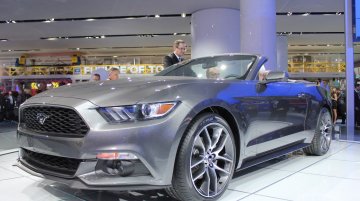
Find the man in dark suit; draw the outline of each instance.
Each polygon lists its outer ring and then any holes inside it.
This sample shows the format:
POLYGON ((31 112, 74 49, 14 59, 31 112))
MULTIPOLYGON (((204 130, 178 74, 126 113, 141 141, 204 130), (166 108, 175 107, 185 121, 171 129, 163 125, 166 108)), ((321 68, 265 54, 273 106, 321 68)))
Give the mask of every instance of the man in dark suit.
POLYGON ((183 57, 186 51, 187 47, 185 41, 181 40, 176 40, 173 45, 174 51, 174 52, 164 57, 164 62, 163 60, 164 68, 165 68, 182 61, 183 60, 182 56, 183 57))

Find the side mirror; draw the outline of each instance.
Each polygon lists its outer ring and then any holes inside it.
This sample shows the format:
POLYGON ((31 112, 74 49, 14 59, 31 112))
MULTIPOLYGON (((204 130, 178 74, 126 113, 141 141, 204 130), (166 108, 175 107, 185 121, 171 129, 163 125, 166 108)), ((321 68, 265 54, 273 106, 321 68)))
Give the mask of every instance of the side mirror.
POLYGON ((283 81, 287 82, 286 81, 288 80, 289 76, 287 72, 271 71, 267 74, 267 75, 265 79, 265 82, 283 81))
POLYGON ((264 92, 267 87, 266 85, 269 83, 282 81, 285 82, 288 80, 289 76, 287 72, 271 71, 266 75, 265 80, 262 80, 257 83, 256 90, 259 93, 264 92))

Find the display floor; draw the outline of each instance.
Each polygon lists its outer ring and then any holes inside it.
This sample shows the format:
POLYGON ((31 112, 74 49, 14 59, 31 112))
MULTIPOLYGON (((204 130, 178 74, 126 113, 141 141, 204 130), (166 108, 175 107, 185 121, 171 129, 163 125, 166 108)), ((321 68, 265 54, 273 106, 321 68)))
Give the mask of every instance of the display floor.
MULTIPOLYGON (((270 161, 256 166, 240 172, 236 173, 228 189, 222 198, 221 201, 311 201, 356 201, 360 200, 360 194, 357 192, 360 185, 360 144, 341 141, 333 141, 329 152, 324 156, 319 157, 313 156, 306 156, 299 152, 276 159, 270 161)), ((0 201, 58 201, 62 200, 71 201, 171 201, 164 191, 141 191, 125 192, 103 191, 88 191, 71 189, 62 184, 29 175, 15 166, 17 156, 16 131, 17 126, 16 122, 0 122, 0 201)), ((341 129, 340 139, 346 138, 346 130, 341 129)), ((355 136, 357 136, 357 130, 355 130, 355 136)))
MULTIPOLYGON (((311 156, 306 156, 301 153, 294 154, 279 158, 246 170, 235 175, 227 191, 221 200, 224 201, 235 201, 239 200, 244 201, 301 201, 339 201, 341 200, 352 201, 360 200, 360 194, 357 192, 360 185, 360 144, 356 143, 333 141, 331 149, 327 155, 319 157, 311 156)), ((155 201, 172 201, 163 191, 144 191, 124 192, 102 191, 88 191, 71 189, 64 185, 32 176, 14 166, 17 158, 17 149, 14 149, 0 152, 0 200, 9 201, 57 201, 61 200, 72 201, 155 201)))

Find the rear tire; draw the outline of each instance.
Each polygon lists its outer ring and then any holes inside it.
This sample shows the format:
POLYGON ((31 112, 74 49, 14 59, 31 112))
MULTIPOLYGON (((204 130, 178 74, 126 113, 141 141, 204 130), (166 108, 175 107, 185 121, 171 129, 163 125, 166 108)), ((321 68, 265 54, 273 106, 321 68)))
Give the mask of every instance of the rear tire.
POLYGON ((319 115, 314 137, 310 146, 303 149, 306 154, 315 155, 321 156, 322 155, 326 154, 330 147, 333 130, 333 127, 331 115, 328 109, 326 108, 322 108, 319 115))
POLYGON ((176 160, 172 184, 170 191, 171 196, 184 201, 198 201, 202 200, 209 201, 217 200, 225 191, 233 175, 236 159, 236 153, 234 139, 231 129, 225 120, 218 114, 207 113, 199 116, 190 126, 190 129, 186 132, 181 142, 176 160))

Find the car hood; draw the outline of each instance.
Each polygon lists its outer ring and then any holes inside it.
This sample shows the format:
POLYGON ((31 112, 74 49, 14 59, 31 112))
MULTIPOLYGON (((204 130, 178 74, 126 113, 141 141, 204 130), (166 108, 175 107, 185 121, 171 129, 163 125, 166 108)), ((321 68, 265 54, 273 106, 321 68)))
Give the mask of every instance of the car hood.
MULTIPOLYGON (((33 98, 52 97, 57 97, 74 98, 87 100, 98 106, 105 106, 128 105, 136 103, 144 99, 149 96, 156 95, 165 89, 169 89, 179 85, 192 83, 195 82, 206 82, 206 80, 201 80, 196 78, 186 77, 155 76, 147 76, 145 77, 137 77, 121 78, 115 81, 108 81, 92 82, 68 85, 58 88, 45 91, 33 97, 33 98)), ((159 97, 159 99, 163 97, 159 97)))

